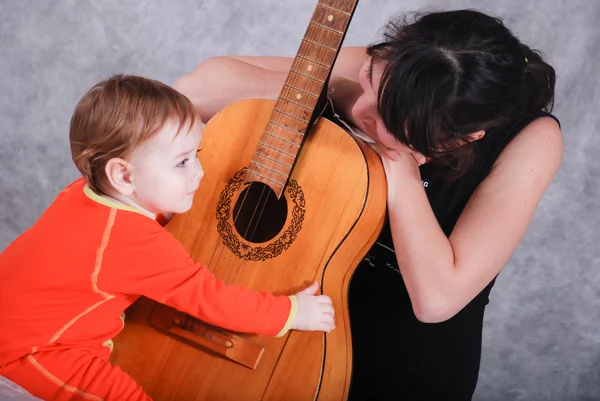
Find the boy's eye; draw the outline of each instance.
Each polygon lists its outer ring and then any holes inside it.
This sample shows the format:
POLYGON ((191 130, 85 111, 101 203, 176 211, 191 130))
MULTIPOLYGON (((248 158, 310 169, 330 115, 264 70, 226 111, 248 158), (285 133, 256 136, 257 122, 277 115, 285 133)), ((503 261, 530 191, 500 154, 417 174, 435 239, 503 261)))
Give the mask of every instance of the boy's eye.
POLYGON ((190 159, 186 158, 176 165, 176 167, 184 167, 187 162, 190 159))

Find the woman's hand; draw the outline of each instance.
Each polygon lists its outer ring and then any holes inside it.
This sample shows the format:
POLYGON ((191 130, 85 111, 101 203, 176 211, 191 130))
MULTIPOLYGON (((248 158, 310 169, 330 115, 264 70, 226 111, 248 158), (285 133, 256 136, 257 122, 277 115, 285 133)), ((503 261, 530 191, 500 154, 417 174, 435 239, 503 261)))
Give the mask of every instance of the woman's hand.
POLYGON ((379 156, 382 162, 385 171, 388 190, 388 202, 394 199, 399 189, 406 186, 402 184, 412 181, 416 181, 420 183, 421 179, 419 169, 419 163, 410 152, 402 152, 386 147, 379 143, 369 143, 369 145, 379 156))

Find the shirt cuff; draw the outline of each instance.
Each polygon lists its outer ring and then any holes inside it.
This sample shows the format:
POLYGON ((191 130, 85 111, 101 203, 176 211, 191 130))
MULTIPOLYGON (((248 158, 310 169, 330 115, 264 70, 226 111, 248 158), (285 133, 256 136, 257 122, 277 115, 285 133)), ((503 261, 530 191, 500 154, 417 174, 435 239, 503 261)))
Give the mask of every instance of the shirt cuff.
POLYGON ((287 320, 283 328, 282 329, 275 337, 279 338, 286 334, 290 329, 295 319, 297 312, 298 307, 298 303, 297 299, 293 294, 292 296, 288 296, 291 302, 291 306, 289 315, 287 320))

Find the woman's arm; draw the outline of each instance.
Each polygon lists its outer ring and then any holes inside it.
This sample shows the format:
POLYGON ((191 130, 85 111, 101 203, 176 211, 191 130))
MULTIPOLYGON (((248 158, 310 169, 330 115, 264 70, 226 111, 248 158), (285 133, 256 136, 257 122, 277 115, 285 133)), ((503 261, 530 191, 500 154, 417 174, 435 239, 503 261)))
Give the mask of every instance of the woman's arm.
POLYGON ((215 114, 230 104, 243 99, 259 98, 266 99, 275 99, 282 87, 287 74, 285 72, 265 69, 231 57, 214 57, 206 60, 190 73, 178 79, 173 86, 177 90, 189 98, 199 112, 202 121, 206 123, 215 114))
MULTIPOLYGON (((180 92, 187 96, 199 111, 203 122, 207 122, 215 114, 226 106, 239 100, 253 98, 276 99, 282 88, 294 58, 282 57, 254 56, 212 57, 203 62, 190 73, 178 79, 173 86, 180 92)), ((332 81, 344 86, 346 80, 356 82, 360 68, 367 56, 363 47, 346 47, 341 50, 332 72, 332 81)))
POLYGON ((527 227, 542 196, 556 173, 562 157, 562 141, 560 129, 554 120, 546 117, 535 120, 522 130, 501 154, 487 178, 479 185, 466 206, 449 238, 444 235, 433 213, 422 185, 416 164, 410 155, 402 155, 398 161, 383 160, 386 169, 388 184, 388 205, 393 239, 399 266, 406 284, 416 316, 423 322, 439 322, 451 318, 472 300, 498 273, 513 253, 525 232, 527 227))
MULTIPOLYGON (((337 59, 333 66, 332 76, 338 77, 357 82, 358 80, 358 73, 363 63, 368 57, 365 47, 359 46, 350 46, 341 48, 337 59)), ((289 71, 293 60, 291 57, 274 57, 252 56, 231 56, 231 58, 265 69, 274 71, 285 72, 289 71)))

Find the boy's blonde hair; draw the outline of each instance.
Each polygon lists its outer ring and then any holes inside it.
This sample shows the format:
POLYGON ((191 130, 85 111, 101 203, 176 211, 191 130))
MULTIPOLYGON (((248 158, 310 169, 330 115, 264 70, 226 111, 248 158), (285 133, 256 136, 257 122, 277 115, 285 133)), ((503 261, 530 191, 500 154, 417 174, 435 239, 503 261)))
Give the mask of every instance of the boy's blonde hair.
POLYGON ((77 168, 83 176, 92 190, 100 194, 108 194, 111 187, 105 172, 106 163, 113 158, 126 158, 137 148, 158 133, 167 123, 172 122, 179 125, 178 134, 185 128, 189 129, 200 122, 200 117, 189 99, 174 89, 158 81, 136 76, 118 74, 95 85, 84 95, 77 105, 70 123, 70 142, 72 157, 77 168))

